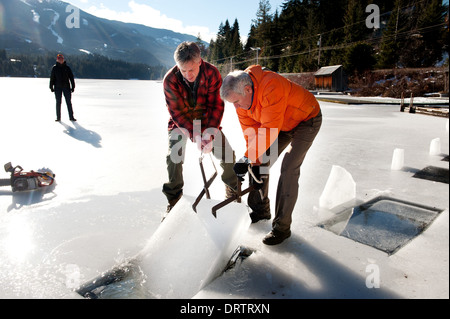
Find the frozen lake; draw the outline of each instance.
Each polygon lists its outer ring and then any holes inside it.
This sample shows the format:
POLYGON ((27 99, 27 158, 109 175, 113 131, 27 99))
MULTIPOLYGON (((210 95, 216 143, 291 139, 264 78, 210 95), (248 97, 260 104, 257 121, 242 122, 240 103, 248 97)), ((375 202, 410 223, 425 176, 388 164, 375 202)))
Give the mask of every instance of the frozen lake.
MULTIPOLYGON (((271 229, 271 222, 261 222, 249 227, 239 244, 255 251, 251 256, 214 280, 196 294, 197 298, 449 298, 449 266, 449 184, 412 176, 429 166, 448 170, 450 162, 443 160, 449 153, 448 119, 400 112, 397 105, 348 105, 320 102, 323 114, 323 126, 303 165, 300 181, 300 196, 293 214, 292 237, 280 246, 267 247, 260 241, 271 229), (356 184, 355 203, 359 204, 383 196, 441 209, 441 213, 425 231, 392 255, 316 226, 335 215, 336 211, 319 208, 319 201, 333 166, 341 167, 350 174, 356 184), (404 167, 399 170, 391 170, 394 149, 404 149, 404 167), (430 142, 440 138, 440 154, 430 155, 430 142), (381 288, 368 287, 367 281, 374 273, 381 288)), ((149 239, 158 229, 166 204, 161 188, 166 179, 167 124, 168 114, 165 106, 161 81, 114 81, 78 80, 73 100, 76 123, 69 122, 63 100, 62 123, 55 123, 54 97, 48 88, 48 79, 0 78, 1 102, 0 132, 1 136, 0 164, 11 162, 27 170, 49 168, 56 174, 57 185, 52 192, 36 194, 13 194, 8 186, 0 188, 0 298, 82 298, 72 291, 80 285, 125 262, 143 250, 149 239)), ((197 149, 188 143, 185 166, 185 195, 195 198, 202 188, 197 149)), ((238 158, 244 154, 244 139, 232 105, 227 104, 222 127, 238 158)), ((273 208, 280 161, 271 170, 270 198, 273 208)), ((210 190, 213 200, 223 200, 224 185, 217 179, 210 190)), ((182 269, 187 277, 196 268, 182 269)), ((0 178, 8 178, 7 174, 2 170, 0 178)))

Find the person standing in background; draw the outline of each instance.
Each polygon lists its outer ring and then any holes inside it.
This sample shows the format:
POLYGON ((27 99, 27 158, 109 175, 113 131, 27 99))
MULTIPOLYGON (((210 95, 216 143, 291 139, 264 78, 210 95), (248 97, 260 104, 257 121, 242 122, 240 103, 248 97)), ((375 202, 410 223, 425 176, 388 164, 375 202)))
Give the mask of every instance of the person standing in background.
POLYGON ((57 63, 53 67, 51 72, 50 83, 50 90, 55 93, 56 103, 56 114, 57 116, 56 120, 57 122, 61 121, 61 111, 62 95, 64 94, 65 99, 67 106, 70 121, 76 121, 73 114, 73 109, 71 100, 71 96, 74 91, 75 87, 75 83, 73 74, 71 69, 66 63, 62 54, 57 54, 57 63))

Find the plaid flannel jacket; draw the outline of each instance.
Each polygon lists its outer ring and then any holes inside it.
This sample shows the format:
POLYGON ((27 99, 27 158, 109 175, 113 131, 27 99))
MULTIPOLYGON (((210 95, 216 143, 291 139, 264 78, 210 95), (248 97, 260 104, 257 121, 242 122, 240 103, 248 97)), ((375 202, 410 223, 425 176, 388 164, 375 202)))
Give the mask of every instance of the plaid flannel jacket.
POLYGON ((222 84, 222 79, 220 74, 216 67, 202 60, 199 75, 197 78, 193 89, 191 89, 184 79, 178 67, 174 66, 165 76, 163 82, 166 105, 170 114, 170 118, 168 124, 168 131, 177 127, 187 129, 189 132, 191 141, 193 138, 194 120, 201 120, 201 132, 208 128, 214 128, 221 129, 220 124, 223 116, 224 108, 224 103, 220 96, 220 88, 222 84))

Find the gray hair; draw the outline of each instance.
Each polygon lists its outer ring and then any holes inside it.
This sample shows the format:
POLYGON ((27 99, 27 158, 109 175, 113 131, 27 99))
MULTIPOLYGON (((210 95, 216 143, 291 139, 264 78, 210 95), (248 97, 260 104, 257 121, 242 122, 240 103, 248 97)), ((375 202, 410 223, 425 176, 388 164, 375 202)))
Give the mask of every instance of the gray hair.
POLYGON ((174 59, 177 64, 183 64, 187 62, 195 61, 195 62, 199 60, 201 57, 201 53, 200 49, 196 43, 194 42, 182 42, 177 48, 175 51, 174 55, 174 59))
POLYGON ((220 92, 220 94, 223 100, 226 100, 229 96, 233 92, 244 96, 244 90, 246 86, 253 86, 252 80, 249 74, 243 71, 238 70, 230 73, 224 78, 222 86, 220 92))

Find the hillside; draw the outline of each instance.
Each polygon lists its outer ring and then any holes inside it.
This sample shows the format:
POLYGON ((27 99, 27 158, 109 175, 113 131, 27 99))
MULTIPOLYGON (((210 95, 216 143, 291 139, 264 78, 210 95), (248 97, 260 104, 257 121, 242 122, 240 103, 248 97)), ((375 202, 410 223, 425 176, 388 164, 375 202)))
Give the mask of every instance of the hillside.
POLYGON ((21 1, 0 0, 0 13, 2 17, 2 24, 0 28, 0 49, 5 49, 8 53, 21 54, 36 54, 56 51, 68 54, 98 54, 113 59, 136 63, 143 63, 152 66, 159 65, 169 67, 173 65, 173 52, 178 44, 184 41, 196 41, 194 36, 178 33, 168 30, 151 28, 146 26, 102 19, 82 11, 66 2, 55 0, 19 0, 21 1))

